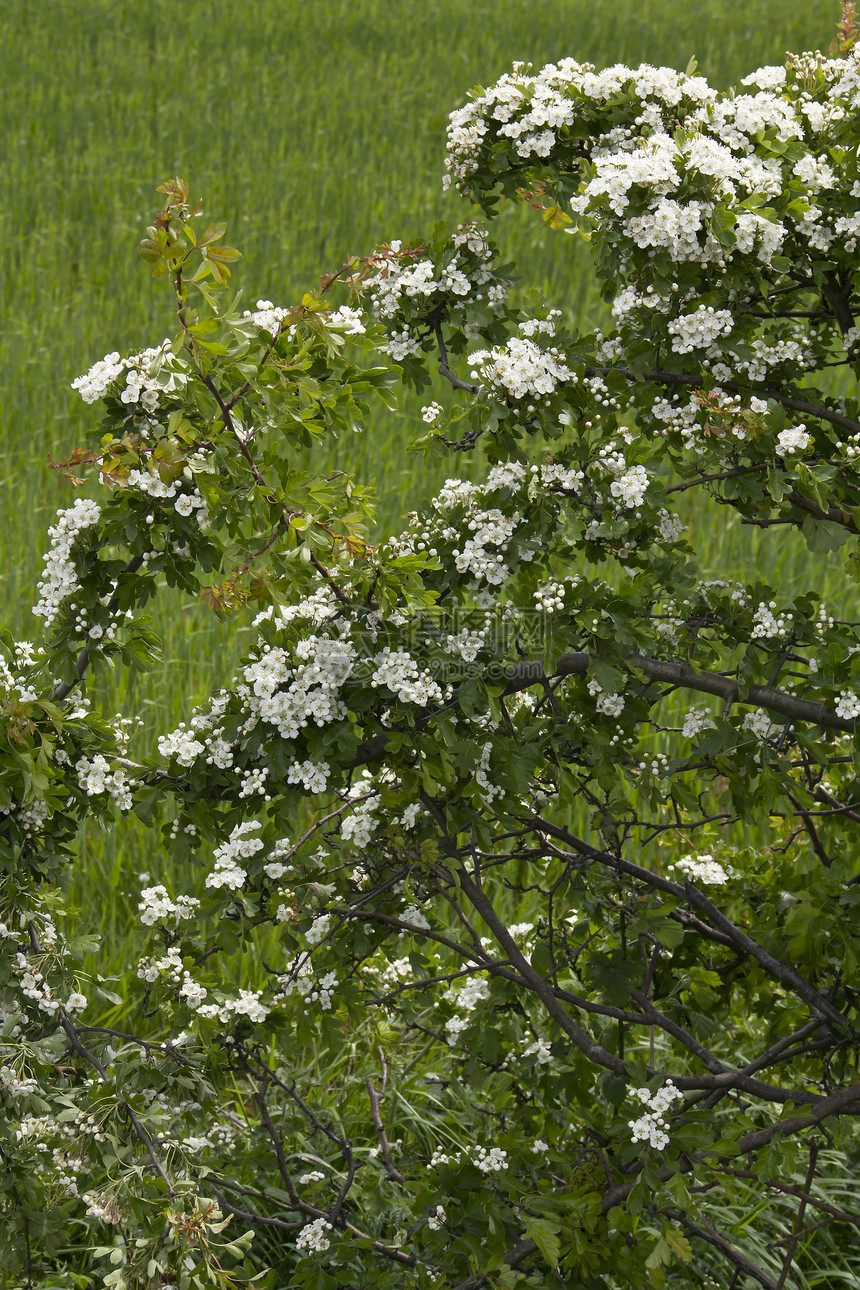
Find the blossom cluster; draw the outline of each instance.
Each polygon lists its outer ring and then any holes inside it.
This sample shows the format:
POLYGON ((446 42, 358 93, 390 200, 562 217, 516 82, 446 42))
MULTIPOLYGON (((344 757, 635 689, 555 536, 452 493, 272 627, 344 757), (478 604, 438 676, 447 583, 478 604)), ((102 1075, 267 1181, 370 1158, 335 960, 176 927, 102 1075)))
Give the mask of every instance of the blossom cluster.
POLYGON ((101 512, 99 505, 90 499, 78 498, 71 507, 58 512, 56 523, 49 528, 50 548, 44 559, 44 577, 37 585, 39 599, 32 611, 35 615, 43 618, 47 626, 52 625, 66 599, 80 589, 79 573, 73 557, 75 545, 84 532, 98 523, 101 512))
POLYGON ((123 358, 115 351, 92 366, 86 374, 75 379, 71 385, 88 405, 105 398, 110 392, 117 392, 120 402, 133 409, 138 405, 145 413, 152 414, 158 409, 160 393, 170 394, 182 389, 189 379, 186 363, 173 352, 173 339, 167 338, 160 344, 123 358), (125 374, 125 385, 120 389, 116 383, 125 374))
POLYGON ((257 718, 275 727, 284 738, 295 738, 310 720, 322 726, 344 715, 345 710, 337 692, 350 675, 357 654, 351 641, 312 634, 295 645, 295 659, 289 659, 284 648, 263 644, 259 655, 243 668, 243 681, 236 689, 246 702, 254 725, 257 718))
POLYGON ((422 251, 405 249, 400 241, 394 241, 377 251, 377 269, 367 282, 371 307, 380 321, 388 321, 402 313, 404 302, 416 302, 422 307, 435 305, 445 298, 484 300, 492 311, 500 311, 504 306, 506 288, 496 280, 490 266, 492 255, 486 232, 472 221, 458 226, 439 259, 418 258, 422 251))
POLYGON ((40 655, 44 654, 44 648, 36 649, 29 641, 17 641, 14 646, 16 667, 12 667, 0 653, 0 686, 4 687, 9 698, 16 697, 20 703, 34 702, 38 696, 37 692, 26 675, 26 669, 36 664, 40 655))
POLYGON ((683 876, 706 885, 725 885, 730 879, 731 871, 714 859, 712 855, 703 853, 696 856, 688 855, 669 865, 669 870, 675 870, 683 876))
POLYGON ((458 1009, 445 1023, 448 1041, 452 1047, 456 1044, 461 1033, 473 1023, 470 1015, 480 1003, 490 997, 489 983, 481 976, 469 976, 459 990, 452 986, 445 994, 444 998, 458 1009), (468 1015, 460 1016, 461 1012, 468 1015))
POLYGON ((196 488, 189 491, 181 486, 181 481, 164 482, 158 473, 148 470, 132 469, 122 482, 124 487, 138 491, 150 498, 160 501, 172 501, 176 514, 186 518, 194 515, 202 532, 208 529, 210 522, 207 502, 196 488))
POLYGON ((325 972, 320 975, 316 975, 309 955, 302 955, 295 961, 283 986, 283 994, 288 997, 295 993, 308 1005, 315 1005, 315 1009, 308 1006, 305 1011, 309 1013, 315 1010, 326 1011, 332 1008, 333 996, 338 984, 337 974, 333 971, 325 972))
POLYGON ((669 1144, 669 1136, 666 1130, 665 1114, 676 1100, 683 1100, 683 1094, 675 1086, 671 1079, 667 1079, 664 1085, 653 1093, 646 1086, 635 1090, 635 1096, 648 1108, 646 1113, 637 1119, 629 1122, 628 1126, 632 1131, 632 1142, 646 1141, 657 1150, 661 1150, 669 1144))
POLYGON ((296 1250, 301 1251, 306 1251, 310 1253, 323 1253, 329 1249, 330 1241, 326 1233, 333 1231, 332 1226, 326 1219, 319 1217, 303 1227, 296 1239, 296 1250))
POLYGON ((465 1158, 475 1165, 480 1171, 486 1174, 495 1173, 502 1173, 509 1168, 508 1154, 506 1150, 496 1147, 487 1148, 481 1144, 477 1144, 469 1151, 447 1153, 439 1147, 434 1151, 430 1160, 430 1166, 435 1167, 461 1163, 465 1158))
POLYGON ((163 885, 159 884, 142 890, 138 908, 141 923, 146 926, 162 923, 175 922, 193 919, 199 910, 200 902, 195 898, 184 895, 171 898, 163 885))
POLYGON ((584 149, 578 140, 588 138, 586 177, 572 203, 575 212, 589 217, 623 246, 665 250, 675 261, 721 265, 735 251, 769 264, 792 235, 814 236, 825 250, 837 235, 852 232, 841 211, 829 221, 815 205, 816 198, 836 188, 840 180, 828 148, 831 133, 851 110, 856 93, 856 58, 819 60, 815 69, 823 82, 820 99, 806 93, 803 68, 762 68, 744 82, 754 91, 721 98, 702 78, 644 64, 635 69, 619 65, 600 71, 569 58, 535 72, 521 64, 450 116, 447 171, 465 194, 491 150, 510 140, 522 161, 569 163, 584 149), (763 201, 800 190, 809 205, 790 209, 781 217, 763 201), (731 237, 717 236, 711 227, 718 205, 732 209, 731 237), (770 150, 757 147, 764 134, 784 146, 770 150), (626 120, 616 106, 626 100, 626 120))
POLYGON ((575 374, 565 363, 563 353, 554 345, 539 342, 531 337, 542 333, 551 337, 555 329, 554 317, 540 320, 529 320, 518 325, 521 335, 512 337, 503 345, 490 350, 479 350, 472 353, 469 360, 472 367, 472 379, 485 383, 511 399, 520 400, 529 398, 535 400, 552 394, 562 384, 578 380, 575 374))
POLYGON ((88 796, 97 796, 107 792, 120 810, 129 811, 132 805, 132 794, 125 773, 121 767, 111 770, 110 762, 101 754, 97 754, 92 758, 81 757, 75 765, 79 785, 88 796))
POLYGON ((235 891, 242 887, 247 877, 247 870, 238 862, 243 859, 249 859, 263 849, 264 843, 260 838, 254 835, 261 827, 259 821, 248 821, 237 825, 232 829, 229 839, 218 847, 214 852, 215 868, 207 875, 206 886, 210 888, 227 888, 235 891))
MULTIPOLYGON (((472 356, 473 377, 502 399, 527 400, 530 415, 561 385, 608 407, 632 395, 612 377, 612 370, 627 373, 647 344, 655 355, 669 353, 710 374, 707 406, 689 388, 687 375, 641 412, 640 425, 652 420, 657 434, 681 433, 684 447, 702 456, 731 454, 738 441, 754 439, 787 473, 814 447, 824 447, 815 427, 792 418, 770 417, 767 399, 727 393, 719 384, 738 381, 787 388, 805 369, 855 358, 856 335, 847 310, 823 311, 821 325, 812 336, 801 319, 810 302, 790 296, 812 280, 811 258, 826 253, 850 275, 860 224, 849 204, 859 186, 851 147, 842 144, 856 102, 860 56, 855 48, 845 58, 789 57, 787 67, 762 67, 743 82, 747 92, 720 95, 700 77, 645 65, 597 70, 568 58, 538 70, 521 63, 450 116, 446 177, 464 194, 492 201, 499 187, 509 197, 526 192, 530 178, 542 192, 548 168, 555 173, 559 195, 594 244, 599 273, 616 294, 613 306, 619 334, 598 338, 597 362, 605 366, 592 376, 559 347, 517 336, 472 356), (757 307, 760 291, 781 293, 786 314, 757 307)), ((837 453, 848 450, 828 426, 837 453)))

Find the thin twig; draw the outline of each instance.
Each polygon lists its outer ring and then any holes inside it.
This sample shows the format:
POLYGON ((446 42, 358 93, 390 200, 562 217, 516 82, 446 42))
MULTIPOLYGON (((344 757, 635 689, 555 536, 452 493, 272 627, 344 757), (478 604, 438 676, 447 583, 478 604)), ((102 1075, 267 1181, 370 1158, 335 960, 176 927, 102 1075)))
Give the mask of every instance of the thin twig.
POLYGON ((785 1257, 777 1284, 777 1290, 783 1290, 794 1256, 803 1225, 803 1220, 807 1204, 807 1196, 810 1191, 815 1174, 820 1142, 815 1140, 810 1144, 809 1165, 804 1184, 804 1194, 799 1205, 785 1257))
POLYGON ((380 1111, 380 1095, 375 1089, 371 1078, 367 1078, 366 1085, 370 1098, 372 1119, 380 1144, 380 1150, 389 1178, 402 1184, 407 1181, 405 1177, 395 1166, 392 1159, 390 1146, 380 1111))

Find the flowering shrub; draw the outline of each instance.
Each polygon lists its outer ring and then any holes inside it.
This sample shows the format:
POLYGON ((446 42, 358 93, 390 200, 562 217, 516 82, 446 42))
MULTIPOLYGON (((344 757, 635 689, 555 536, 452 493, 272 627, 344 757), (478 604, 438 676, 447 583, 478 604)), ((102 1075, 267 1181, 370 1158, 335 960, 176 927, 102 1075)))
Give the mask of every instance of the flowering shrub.
POLYGON ((854 268, 860 225, 860 59, 806 54, 751 74, 738 94, 721 96, 691 70, 519 66, 450 117, 448 180, 491 217, 501 197, 540 206, 547 225, 587 238, 616 323, 610 334, 572 335, 556 309, 514 311, 489 233, 471 220, 413 246, 393 241, 329 277, 297 306, 242 309, 229 284, 236 252, 175 180, 140 252, 174 291, 176 334, 137 355, 110 354, 72 384, 99 420, 72 459, 93 494, 59 510, 37 595, 38 642, 2 637, 0 959, 1 1259, 6 1286, 378 1287, 783 1285, 812 1238, 851 1247, 850 1156, 856 1149, 860 866, 850 839, 860 809, 854 727, 860 711, 860 633, 809 592, 704 580, 675 506, 691 490, 763 530, 801 529, 814 560, 838 558, 858 580, 860 410, 848 384, 860 365, 854 268), (165 584, 253 620, 253 641, 235 676, 157 740, 157 757, 134 757, 130 721, 97 713, 86 691, 101 669, 160 666, 147 606, 165 584), (454 477, 387 541, 369 542, 370 493, 345 472, 298 469, 298 450, 363 425, 403 381, 422 390, 436 380, 420 429, 427 452, 484 452, 481 482, 454 477), (120 830, 130 811, 149 827, 173 877, 143 885, 137 914, 147 950, 115 988, 84 967, 97 948, 63 903, 81 820, 120 830), (763 1201, 793 1202, 792 1236, 754 1259, 725 1219, 753 1181, 763 1201))

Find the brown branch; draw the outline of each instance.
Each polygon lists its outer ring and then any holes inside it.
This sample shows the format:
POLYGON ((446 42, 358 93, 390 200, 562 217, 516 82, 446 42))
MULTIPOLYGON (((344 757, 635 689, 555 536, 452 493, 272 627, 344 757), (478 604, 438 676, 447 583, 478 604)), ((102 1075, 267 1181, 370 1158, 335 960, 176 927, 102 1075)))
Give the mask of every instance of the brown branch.
POLYGON ((585 1056, 594 1063, 605 1067, 620 1075, 626 1074, 626 1064, 595 1041, 575 1024, 556 998, 553 988, 532 966, 528 959, 523 955, 502 919, 497 915, 489 899, 464 869, 459 869, 459 879, 461 888, 529 987, 541 1001, 549 1014, 585 1056))
POLYGON ((707 484, 759 472, 768 469, 772 468, 773 463, 767 461, 710 474, 701 475, 682 483, 671 486, 665 490, 666 496, 678 492, 683 492, 699 485, 707 484))
POLYGON ((855 535, 860 531, 849 513, 838 507, 831 505, 825 510, 816 503, 796 490, 792 490, 785 495, 796 507, 805 511, 813 517, 822 520, 829 520, 839 524, 855 535))
POLYGON ((798 1043, 820 1028, 823 1023, 820 1018, 815 1018, 795 1032, 779 1040, 757 1058, 736 1073, 746 1077, 775 1063, 788 1048, 794 1043, 798 1043))
MULTIPOLYGON (((420 1261, 414 1256, 388 1246, 348 1221, 341 1218, 335 1225, 362 1240, 368 1241, 374 1250, 405 1266, 416 1267, 420 1261)), ((249 1221, 294 1231, 303 1225, 301 1222, 293 1223, 275 1218, 240 1211, 225 1201, 226 1206, 232 1213, 249 1221)), ((297 1206, 301 1213, 309 1217, 329 1218, 328 1210, 300 1201, 297 1206)), ((217 1179, 219 1187, 226 1187, 244 1194, 260 1196, 237 1184, 221 1178, 217 1179)), ((275 1198, 267 1197, 273 1203, 278 1204, 275 1198)))
MULTIPOLYGON (((752 685, 745 688, 744 699, 740 699, 740 685, 733 677, 708 672, 697 672, 686 662, 653 659, 634 652, 626 659, 630 666, 642 672, 652 681, 718 697, 727 702, 759 706, 795 721, 799 720, 843 733, 854 734, 856 721, 841 718, 823 703, 802 699, 767 685, 752 685)), ((536 685, 547 686, 548 681, 541 662, 528 660, 505 669, 506 693, 515 693, 536 685)), ((590 665, 590 655, 583 651, 562 653, 551 679, 560 680, 572 675, 586 675, 590 665)), ((380 760, 385 754, 390 737, 388 733, 381 732, 360 744, 352 765, 359 766, 380 760)), ((456 694, 445 708, 457 707, 456 694)), ((425 723, 436 713, 430 713, 421 719, 425 723)))
MULTIPOLYGON (((532 1239, 525 1239, 503 1255, 504 1264, 512 1268, 516 1267, 531 1255, 537 1252, 537 1245, 532 1239)), ((473 1290, 484 1282, 490 1279, 493 1274, 489 1273, 476 1272, 454 1286, 452 1290, 473 1290)))
POLYGON ((810 1146, 809 1165, 804 1184, 804 1194, 800 1202, 778 1281, 776 1290, 783 1290, 794 1256, 803 1225, 803 1221, 806 1209, 808 1196, 815 1175, 819 1145, 818 1141, 813 1141, 810 1146))
POLYGON ((211 376, 198 373, 198 377, 203 384, 210 392, 218 405, 223 423, 228 432, 233 435, 256 483, 261 487, 268 488, 266 481, 261 474, 252 454, 244 438, 238 431, 232 417, 232 404, 228 405, 224 400, 215 382, 211 376))
MULTIPOLYGON (((828 408, 785 395, 770 386, 763 391, 758 387, 731 380, 719 382, 720 388, 761 397, 762 392, 789 409, 810 415, 856 433, 860 432, 860 423, 828 408)), ((698 387, 703 385, 703 375, 666 372, 658 370, 639 376, 631 371, 611 366, 588 366, 584 372, 586 377, 597 375, 617 374, 635 383, 651 383, 669 385, 684 385, 698 387)))
MULTIPOLYGON (((697 672, 686 662, 658 660, 634 653, 628 657, 629 664, 646 675, 650 680, 716 696, 733 703, 739 702, 740 686, 734 678, 708 672, 697 672)), ((768 685, 752 685, 746 688, 743 703, 762 707, 788 717, 846 733, 854 733, 855 722, 840 718, 823 704, 801 699, 768 685)), ((542 664, 527 662, 508 669, 508 690, 521 690, 543 679, 542 664)), ((590 663, 589 655, 583 651, 561 654, 554 676, 585 675, 590 663)))
POLYGON ((157 1158, 152 1141, 131 1106, 125 1099, 121 1097, 120 1102, 133 1126, 138 1137, 146 1149, 155 1170, 166 1184, 169 1196, 174 1197, 176 1193, 168 1177, 157 1158))
POLYGON ((831 1116, 860 1110, 860 1082, 839 1090, 822 1099, 810 1108, 806 1115, 776 1122, 768 1128, 749 1133, 738 1139, 736 1145, 740 1153, 754 1151, 765 1145, 776 1135, 785 1136, 793 1135, 813 1126, 831 1116))
POLYGON ((567 830, 534 815, 530 820, 536 827, 573 847, 578 853, 656 888, 667 892, 695 906, 746 955, 757 960, 768 973, 788 986, 818 1014, 843 1027, 848 1025, 846 1018, 790 965, 774 957, 726 917, 719 908, 690 882, 682 886, 630 861, 592 846, 567 830))
POLYGON ((209 1185, 220 1206, 229 1213, 245 1222, 256 1224, 272 1226, 283 1230, 294 1231, 303 1226, 302 1221, 290 1222, 274 1217, 264 1216, 240 1209, 231 1204, 219 1189, 210 1182, 209 1185))
POLYGON ((821 840, 820 836, 810 815, 802 807, 793 794, 787 793, 788 799, 794 807, 802 822, 814 851, 824 866, 829 868, 832 862, 821 840))
POLYGON ((312 555, 310 561, 311 565, 330 588, 338 602, 347 607, 352 607, 352 602, 336 581, 331 573, 316 557, 312 555))
POLYGON ((404 1175, 394 1165, 391 1155, 391 1149, 380 1113, 380 1094, 375 1090, 372 1080, 368 1077, 366 1084, 370 1098, 372 1119, 380 1144, 380 1150, 389 1178, 402 1184, 407 1181, 404 1175))
POLYGON ((440 311, 437 309, 430 321, 437 343, 440 359, 437 371, 456 389, 462 390, 472 394, 477 394, 481 387, 477 385, 467 383, 452 373, 449 366, 447 350, 441 330, 440 311))
MULTIPOLYGON (((848 1223, 860 1229, 860 1216, 851 1214, 818 1197, 806 1193, 797 1185, 771 1179, 766 1179, 764 1185, 783 1194, 794 1196, 806 1200, 807 1204, 829 1215, 831 1219, 848 1223)), ((723 1164, 720 1170, 730 1176, 749 1180, 760 1186, 763 1181, 758 1172, 736 1168, 723 1164)), ((787 1240, 791 1238, 781 1238, 787 1240)))
MULTIPOLYGON (((860 1084, 855 1084, 821 1099, 806 1115, 774 1122, 766 1128, 745 1134, 733 1143, 737 1156, 751 1153, 767 1145, 775 1137, 792 1136, 816 1125, 831 1116, 860 1111, 860 1084)), ((601 1213, 605 1214, 614 1206, 623 1202, 637 1183, 633 1180, 615 1186, 604 1193, 601 1202, 601 1213)), ((694 1163, 707 1161, 709 1153, 705 1150, 690 1153, 688 1163, 681 1166, 682 1172, 691 1172, 694 1163)), ((659 1182, 668 1181, 677 1171, 677 1166, 661 1166, 653 1171, 659 1182)), ((727 1172, 759 1181, 755 1173, 738 1173, 720 1161, 720 1166, 727 1172)), ((786 1184, 773 1184, 784 1190, 786 1184)))
POLYGON ((847 334, 854 326, 854 319, 849 302, 850 291, 846 291, 841 285, 833 272, 825 273, 821 293, 830 308, 843 336, 847 334))
POLYGON ((477 394, 481 387, 464 381, 452 373, 446 364, 440 362, 437 369, 442 376, 455 388, 473 394, 477 394))
MULTIPOLYGON (((829 1216, 796 1232, 794 1230, 789 1235, 777 1238, 769 1243, 770 1248, 774 1248, 797 1239, 803 1239, 829 1226, 835 1221, 833 1217, 829 1216)), ((845 1221, 851 1221, 851 1216, 845 1215, 845 1221)), ((810 1201, 811 1197, 803 1197, 805 1201, 810 1201)))
POLYGON ((263 1087, 254 1094, 264 1124, 274 1149, 279 1171, 288 1191, 291 1201, 300 1207, 300 1199, 287 1164, 282 1139, 271 1117, 266 1101, 267 1078, 263 1074, 263 1087))
POLYGON ((653 1006, 651 1001, 643 991, 631 990, 631 996, 642 1008, 645 1019, 651 1024, 659 1027, 679 1041, 704 1064, 707 1070, 716 1075, 727 1073, 726 1068, 696 1038, 653 1006))
POLYGON ((722 1253, 734 1267, 756 1281, 766 1290, 780 1290, 779 1285, 763 1270, 756 1265, 741 1251, 734 1246, 708 1223, 700 1218, 700 1225, 694 1222, 682 1211, 667 1210, 662 1212, 683 1226, 690 1232, 714 1247, 722 1253))
MULTIPOLYGON (((137 1136, 145 1148, 154 1168, 166 1185, 169 1194, 172 1198, 176 1193, 155 1152, 153 1142, 130 1105, 121 1094, 117 1094, 117 1102, 129 1119, 137 1136)), ((61 1010, 60 1023, 69 1040, 72 1049, 96 1070, 102 1081, 107 1082, 109 1078, 106 1068, 100 1060, 84 1046, 73 1024, 65 1013, 61 1010)))

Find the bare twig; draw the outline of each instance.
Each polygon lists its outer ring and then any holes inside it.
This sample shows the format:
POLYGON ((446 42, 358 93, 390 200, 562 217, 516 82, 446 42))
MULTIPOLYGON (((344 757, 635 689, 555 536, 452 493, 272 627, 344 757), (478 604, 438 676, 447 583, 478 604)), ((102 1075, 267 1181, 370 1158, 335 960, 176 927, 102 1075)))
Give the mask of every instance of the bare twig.
POLYGON ((785 1257, 777 1284, 777 1290, 783 1290, 794 1256, 803 1225, 803 1221, 807 1204, 807 1198, 815 1175, 819 1145, 818 1141, 813 1141, 810 1146, 808 1169, 804 1184, 804 1193, 796 1214, 791 1237, 788 1244, 785 1257))
POLYGON ((736 1269, 755 1280, 766 1290, 779 1290, 778 1286, 766 1272, 755 1264, 741 1251, 734 1246, 701 1217, 699 1223, 695 1223, 682 1211, 668 1210, 663 1212, 690 1232, 720 1251, 736 1269))
POLYGON ((405 1183, 406 1179, 393 1163, 390 1146, 380 1112, 380 1095, 376 1090, 371 1079, 367 1078, 366 1085, 370 1098, 372 1119, 379 1140, 381 1153, 389 1178, 398 1182, 405 1183))
MULTIPOLYGON (((151 1139, 131 1106, 121 1094, 117 1094, 117 1102, 127 1116, 133 1127, 137 1136, 145 1148, 155 1170, 164 1182, 171 1197, 175 1196, 176 1192, 169 1178, 158 1159, 151 1139)), ((68 1038, 72 1049, 95 1069, 103 1081, 107 1082, 109 1078, 106 1068, 100 1060, 86 1048, 79 1036, 75 1027, 66 1014, 61 1011, 60 1023, 68 1038)))

